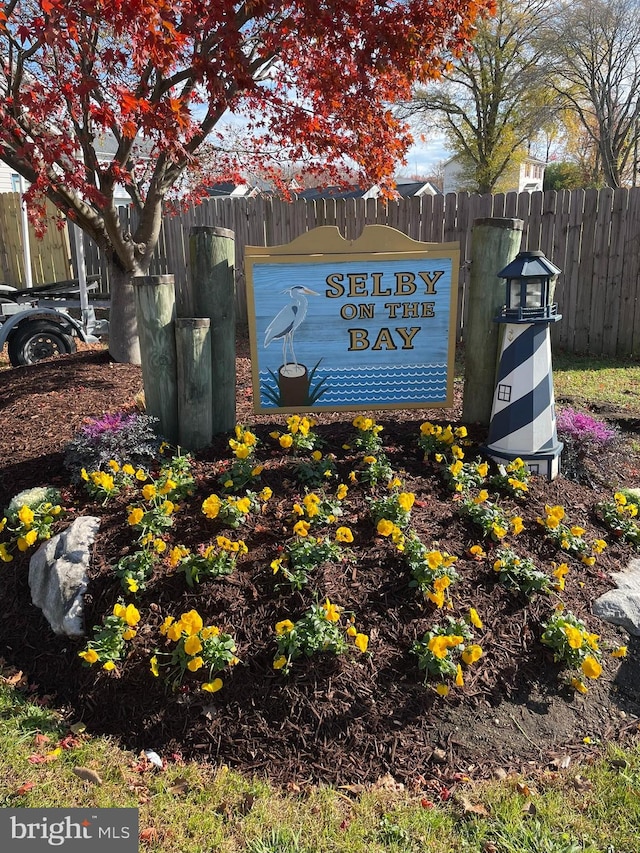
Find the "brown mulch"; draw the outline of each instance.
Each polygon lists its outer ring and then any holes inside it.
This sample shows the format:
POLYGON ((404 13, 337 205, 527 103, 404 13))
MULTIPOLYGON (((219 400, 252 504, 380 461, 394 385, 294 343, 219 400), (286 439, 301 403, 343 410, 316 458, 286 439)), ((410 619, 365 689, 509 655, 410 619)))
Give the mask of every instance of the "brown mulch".
MULTIPOLYGON (((114 734, 128 748, 222 763, 284 783, 324 782, 342 784, 370 782, 388 774, 400 782, 443 790, 464 775, 483 776, 498 765, 508 771, 560 765, 595 752, 597 739, 627 742, 638 734, 640 667, 639 640, 591 616, 591 601, 612 586, 611 572, 622 570, 635 555, 630 547, 610 539, 594 512, 594 504, 620 485, 637 486, 640 478, 630 446, 639 434, 623 430, 620 442, 593 462, 591 488, 560 477, 550 483, 536 477, 520 510, 526 527, 515 543, 518 552, 549 572, 553 560, 562 561, 535 523, 545 504, 564 504, 571 522, 585 527, 587 538, 605 537, 611 544, 591 569, 571 560, 563 603, 601 636, 602 646, 629 645, 629 656, 621 661, 605 654, 604 673, 584 697, 566 687, 539 635, 556 599, 541 595, 529 601, 497 585, 491 560, 476 562, 464 556, 479 534, 457 515, 454 501, 431 463, 425 463, 415 443, 420 425, 426 418, 443 424, 460 422, 460 387, 453 410, 376 412, 391 465, 417 497, 411 524, 422 540, 458 556, 454 614, 465 614, 471 605, 480 613, 485 627, 476 634, 486 654, 467 674, 465 686, 442 699, 424 685, 409 647, 438 617, 433 605, 420 599, 388 542, 375 535, 361 487, 351 488, 344 521, 354 530, 357 561, 323 567, 302 593, 278 588, 269 565, 290 532, 290 506, 302 493, 289 459, 267 435, 285 419, 252 414, 250 362, 245 341, 240 340, 237 361, 237 420, 256 429, 265 470, 262 480, 277 496, 264 515, 238 531, 250 548, 232 577, 188 588, 180 575, 156 579, 136 602, 143 615, 143 627, 118 675, 81 667, 77 654, 85 643, 55 636, 29 598, 27 555, 3 565, 0 574, 0 656, 25 673, 34 694, 63 709, 71 722, 83 720, 90 732, 114 734), (206 697, 194 690, 168 694, 147 669, 162 619, 195 608, 211 623, 220 624, 236 636, 241 661, 218 694, 206 697), (299 616, 315 598, 327 597, 357 614, 359 627, 370 635, 370 656, 297 662, 288 678, 272 670, 274 622, 299 616)), ((63 448, 86 419, 133 406, 142 384, 140 367, 112 363, 100 348, 87 348, 75 354, 0 373, 0 509, 22 488, 51 483, 62 490, 68 519, 85 512, 100 514, 102 523, 94 548, 90 583, 85 603, 87 626, 96 625, 122 592, 109 567, 132 546, 132 534, 125 524, 126 498, 99 507, 69 482, 63 464, 63 448)), ((212 539, 221 528, 201 515, 200 504, 216 487, 221 460, 229 460, 228 436, 220 436, 212 447, 195 455, 196 493, 183 504, 172 538, 193 548, 212 539)), ((352 431, 350 414, 319 415, 317 431, 337 455, 341 477, 346 478, 354 460, 342 446, 352 431)), ((480 444, 484 433, 470 426, 471 438, 480 444)))

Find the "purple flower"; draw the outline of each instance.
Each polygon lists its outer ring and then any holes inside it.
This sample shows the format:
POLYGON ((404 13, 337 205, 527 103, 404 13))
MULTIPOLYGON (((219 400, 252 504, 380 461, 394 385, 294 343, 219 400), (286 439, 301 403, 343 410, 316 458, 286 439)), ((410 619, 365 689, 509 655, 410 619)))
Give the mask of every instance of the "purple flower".
POLYGON ((581 443, 592 442, 603 445, 608 443, 616 437, 616 431, 603 422, 584 412, 576 411, 570 407, 559 412, 556 423, 558 432, 564 437, 570 438, 581 443))

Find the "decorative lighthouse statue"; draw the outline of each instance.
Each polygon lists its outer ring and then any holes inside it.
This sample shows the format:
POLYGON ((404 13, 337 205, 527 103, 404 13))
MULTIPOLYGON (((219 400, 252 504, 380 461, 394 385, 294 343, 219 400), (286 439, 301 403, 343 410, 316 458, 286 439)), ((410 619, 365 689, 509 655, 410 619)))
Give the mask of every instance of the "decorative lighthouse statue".
POLYGON ((560 270, 539 251, 520 252, 497 276, 506 279, 506 303, 501 313, 494 321, 504 325, 488 440, 485 450, 496 462, 509 462, 518 457, 525 461, 532 473, 545 474, 550 481, 559 474, 559 461, 563 445, 557 438, 550 337, 550 324, 561 319, 556 304, 551 304, 551 286, 560 270))

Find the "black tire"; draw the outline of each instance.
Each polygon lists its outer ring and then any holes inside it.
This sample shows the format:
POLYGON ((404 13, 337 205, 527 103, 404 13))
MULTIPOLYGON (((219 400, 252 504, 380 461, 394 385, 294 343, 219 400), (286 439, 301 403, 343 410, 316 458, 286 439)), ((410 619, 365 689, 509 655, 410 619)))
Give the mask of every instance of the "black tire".
POLYGON ((29 321, 21 324, 10 336, 8 340, 8 353, 10 362, 14 367, 33 364, 43 359, 57 355, 74 353, 76 349, 76 344, 73 337, 65 333, 59 325, 45 321, 29 321))

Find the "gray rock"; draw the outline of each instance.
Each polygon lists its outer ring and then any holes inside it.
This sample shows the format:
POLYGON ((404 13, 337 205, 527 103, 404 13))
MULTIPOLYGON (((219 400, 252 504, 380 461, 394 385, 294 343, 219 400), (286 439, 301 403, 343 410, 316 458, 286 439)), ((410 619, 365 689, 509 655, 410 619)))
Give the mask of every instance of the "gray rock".
POLYGON ((595 615, 608 622, 622 627, 628 631, 630 635, 640 636, 640 590, 632 591, 628 588, 610 590, 598 598, 593 604, 592 610, 595 615))
POLYGON ((84 595, 88 581, 87 571, 90 561, 91 547, 100 524, 99 517, 85 516, 77 519, 66 530, 44 543, 30 560, 28 578, 33 604, 40 608, 55 634, 73 637, 84 636, 84 595))

